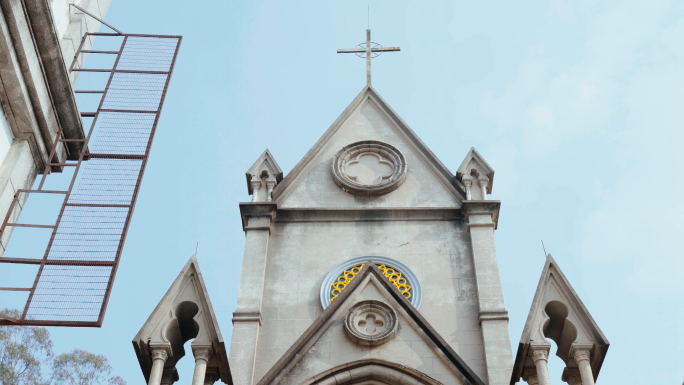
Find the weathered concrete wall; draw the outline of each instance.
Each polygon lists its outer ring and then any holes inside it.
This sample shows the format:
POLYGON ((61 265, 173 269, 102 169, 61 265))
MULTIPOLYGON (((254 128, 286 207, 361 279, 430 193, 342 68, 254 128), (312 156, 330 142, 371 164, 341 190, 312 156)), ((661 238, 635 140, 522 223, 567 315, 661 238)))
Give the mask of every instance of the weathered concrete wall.
POLYGON ((279 208, 311 208, 326 207, 330 208, 365 207, 460 207, 458 201, 431 170, 416 154, 409 144, 400 136, 395 128, 370 103, 366 103, 348 118, 313 161, 308 170, 298 177, 289 188, 294 190, 285 193, 284 197, 279 199, 279 208), (397 148, 405 156, 408 167, 407 178, 399 189, 384 195, 368 198, 353 195, 345 192, 334 183, 331 172, 332 159, 337 152, 345 146, 361 140, 375 140, 387 143, 397 148))
POLYGON ((428 321, 480 377, 486 378, 483 342, 478 320, 477 298, 470 240, 463 221, 382 221, 281 223, 276 220, 271 229, 262 314, 263 322, 260 330, 254 379, 258 381, 322 312, 319 296, 320 285, 325 275, 338 264, 355 257, 370 255, 378 255, 392 258, 408 266, 420 280, 423 298, 419 310, 428 321))

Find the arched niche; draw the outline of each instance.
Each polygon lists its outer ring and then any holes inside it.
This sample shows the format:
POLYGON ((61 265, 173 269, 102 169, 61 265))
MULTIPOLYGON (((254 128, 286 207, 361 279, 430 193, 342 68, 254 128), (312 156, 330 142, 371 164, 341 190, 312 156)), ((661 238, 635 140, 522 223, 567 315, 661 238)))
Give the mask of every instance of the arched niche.
POLYGON ((567 365, 572 363, 574 366, 574 361, 570 356, 570 352, 573 342, 575 342, 578 336, 578 331, 574 324, 568 319, 569 313, 568 307, 563 303, 559 301, 549 301, 546 305, 544 310, 548 317, 543 327, 543 333, 545 337, 551 339, 557 344, 557 350, 556 355, 564 361, 567 365))
POLYGON ((359 385, 382 384, 398 384, 403 377, 403 383, 434 385, 440 385, 441 383, 431 378, 425 374, 415 369, 387 361, 376 359, 365 359, 341 365, 319 374, 301 383, 301 385, 359 385), (408 382, 406 377, 411 378, 408 382))
POLYGON ((165 337, 170 342, 175 362, 181 359, 185 354, 184 344, 188 341, 197 337, 200 331, 200 326, 194 318, 199 313, 199 307, 196 303, 189 301, 183 301, 177 305, 174 311, 175 316, 169 323, 165 331, 165 337))

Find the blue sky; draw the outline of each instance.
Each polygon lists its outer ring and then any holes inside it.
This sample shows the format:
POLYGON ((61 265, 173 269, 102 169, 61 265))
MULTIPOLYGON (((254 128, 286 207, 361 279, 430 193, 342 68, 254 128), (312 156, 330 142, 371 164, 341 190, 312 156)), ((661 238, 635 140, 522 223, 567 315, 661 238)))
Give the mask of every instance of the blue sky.
MULTIPOLYGON (((373 62, 373 85, 453 173, 473 145, 497 171, 492 198, 503 201, 496 238, 512 343, 516 347, 545 260, 540 241, 544 242, 612 344, 599 378, 599 384, 651 383, 678 384, 684 379, 684 279, 680 245, 684 207, 681 179, 684 97, 684 3, 672 1, 591 1, 465 2, 347 1, 341 2, 261 1, 257 3, 230 1, 181 2, 114 0, 105 20, 127 33, 182 34, 184 38, 103 327, 99 329, 51 328, 58 353, 78 347, 109 356, 116 372, 133 385, 144 382, 130 341, 200 242, 198 258, 226 341, 230 338, 244 242, 237 202, 248 201, 244 172, 267 147, 287 174, 365 85, 365 62, 353 55, 336 55, 336 48, 350 48, 365 40, 366 10, 370 4, 373 40, 385 46, 401 46, 401 52, 384 54, 373 62)), ((192 360, 184 358, 179 367, 182 382, 190 381, 192 360)), ((561 360, 551 359, 551 380, 560 384, 561 360)))

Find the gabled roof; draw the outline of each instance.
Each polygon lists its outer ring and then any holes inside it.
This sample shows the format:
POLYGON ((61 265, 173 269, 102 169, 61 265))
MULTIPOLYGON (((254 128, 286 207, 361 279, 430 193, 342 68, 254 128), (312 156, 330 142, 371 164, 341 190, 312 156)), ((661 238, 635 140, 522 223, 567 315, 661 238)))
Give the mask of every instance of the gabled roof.
POLYGON ((484 159, 474 147, 471 147, 467 155, 462 163, 457 170, 456 175, 457 179, 461 180, 463 176, 469 174, 468 166, 473 162, 475 162, 480 170, 483 171, 489 180, 487 191, 491 194, 493 183, 494 174, 494 170, 484 159))
POLYGON ((155 308, 133 340, 133 345, 147 383, 152 365, 150 345, 168 346, 171 352, 167 361, 166 368, 174 367, 177 361, 185 355, 183 345, 188 339, 193 338, 192 346, 210 347, 213 351, 213 355, 208 364, 208 369, 218 369, 221 381, 232 385, 232 379, 228 362, 228 356, 222 336, 195 255, 193 255, 155 308), (198 308, 186 318, 191 319, 200 329, 193 334, 187 335, 187 325, 178 325, 184 321, 179 319, 180 304, 194 303, 198 308))
POLYGON ((415 133, 381 97, 372 86, 366 85, 363 89, 300 161, 277 186, 273 193, 273 199, 280 203, 293 188, 300 175, 305 174, 315 158, 319 155, 338 130, 353 113, 367 102, 372 104, 387 120, 397 132, 415 152, 432 170, 444 185, 456 198, 459 202, 465 199, 465 191, 460 183, 449 170, 419 138, 415 133))
POLYGON ((486 385, 450 346, 373 263, 369 261, 339 295, 335 300, 286 352, 258 383, 258 385, 277 384, 302 360, 306 353, 323 334, 335 321, 338 310, 354 297, 357 288, 370 276, 385 289, 387 293, 395 302, 422 331, 433 347, 443 354, 446 359, 460 374, 465 384, 480 385, 486 385))
POLYGON ((531 345, 546 342, 540 332, 544 323, 549 317, 546 313, 545 308, 547 304, 555 300, 561 302, 569 308, 567 319, 574 323, 577 328, 587 335, 578 335, 577 340, 584 339, 583 344, 588 343, 592 345, 591 364, 593 375, 596 380, 609 346, 608 341, 579 297, 572 287, 560 268, 550 254, 548 254, 522 335, 517 352, 510 384, 515 384, 522 376, 525 363, 531 345))
POLYGON ((246 173, 246 177, 247 181, 248 191, 250 195, 253 193, 251 183, 250 183, 254 175, 259 176, 264 167, 268 169, 272 175, 269 175, 278 183, 282 182, 283 176, 283 172, 268 149, 266 149, 256 161, 248 170, 246 173))

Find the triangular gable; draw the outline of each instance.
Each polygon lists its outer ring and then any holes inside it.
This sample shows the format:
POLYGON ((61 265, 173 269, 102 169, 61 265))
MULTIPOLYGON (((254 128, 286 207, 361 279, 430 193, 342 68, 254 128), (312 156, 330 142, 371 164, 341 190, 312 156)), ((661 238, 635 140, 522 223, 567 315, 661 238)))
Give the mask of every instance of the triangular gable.
MULTIPOLYGON (((453 203, 452 204, 460 207, 460 203, 465 197, 464 189, 454 176, 396 113, 379 95, 371 86, 366 86, 301 160, 276 188, 273 193, 273 199, 278 202, 279 207, 302 182, 304 177, 314 170, 315 166, 320 166, 317 161, 326 151, 334 151, 328 148, 340 129, 352 118, 356 116, 366 107, 372 107, 377 113, 389 126, 392 132, 412 154, 417 160, 413 165, 419 161, 424 171, 433 175, 434 183, 440 186, 433 189, 441 188, 453 203)), ((330 166, 326 165, 319 168, 329 174, 330 166)), ((357 140, 372 140, 372 137, 364 137, 357 140)), ((338 143, 340 148, 349 144, 345 143, 338 143)), ((409 161, 409 171, 412 165, 409 161)), ((336 148, 334 152, 340 150, 336 148)))
POLYGON ((484 175, 488 179, 487 192, 491 195, 494 175, 494 170, 484 159, 474 147, 471 147, 467 155, 462 163, 457 170, 456 175, 457 179, 460 180, 465 176, 471 175, 472 170, 476 169, 480 174, 484 175))
POLYGON ((268 149, 266 149, 256 161, 248 170, 246 173, 248 191, 249 195, 253 194, 251 182, 253 178, 260 178, 265 171, 269 180, 273 180, 277 183, 281 182, 283 178, 283 172, 268 149))
POLYGON ((186 354, 183 345, 188 339, 193 338, 192 347, 205 346, 213 350, 213 355, 208 363, 207 370, 218 370, 221 381, 227 384, 232 384, 227 351, 195 255, 193 255, 186 264, 133 340, 133 345, 147 383, 152 365, 151 346, 167 346, 170 352, 165 368, 173 368, 176 362, 186 354), (200 326, 199 331, 189 330, 183 323, 184 317, 200 326), (192 312, 188 314, 179 314, 188 311, 192 312))
MULTIPOLYGON (((335 299, 332 303, 286 352, 257 384, 261 385, 285 383, 288 376, 297 365, 301 363, 316 344, 335 324, 339 325, 341 319, 349 308, 357 302, 357 296, 362 295, 367 287, 373 286, 371 290, 376 290, 387 299, 387 303, 397 311, 400 318, 405 317, 408 322, 399 324, 399 328, 410 329, 414 326, 419 333, 417 339, 425 343, 426 349, 433 349, 447 368, 451 368, 453 376, 457 376, 462 384, 484 385, 484 383, 399 291, 371 261, 364 267, 335 299)), ((379 352, 383 349, 382 345, 376 348, 379 352)), ((411 363, 405 363, 404 366, 411 367, 411 363)))
POLYGON ((555 261, 549 253, 545 264, 519 344, 514 365, 510 384, 512 385, 519 381, 523 374, 525 367, 533 368, 534 364, 528 356, 531 345, 538 346, 551 345, 545 338, 560 339, 542 335, 544 322, 551 319, 552 313, 558 313, 559 306, 547 308, 558 302, 562 303, 567 309, 567 315, 564 319, 570 322, 576 329, 577 334, 575 339, 571 341, 556 341, 558 348, 557 354, 570 367, 575 365, 574 361, 569 355, 570 349, 574 346, 582 346, 591 347, 591 365, 594 378, 597 378, 609 346, 608 341, 555 261))

